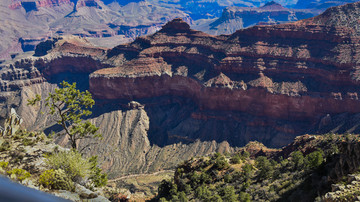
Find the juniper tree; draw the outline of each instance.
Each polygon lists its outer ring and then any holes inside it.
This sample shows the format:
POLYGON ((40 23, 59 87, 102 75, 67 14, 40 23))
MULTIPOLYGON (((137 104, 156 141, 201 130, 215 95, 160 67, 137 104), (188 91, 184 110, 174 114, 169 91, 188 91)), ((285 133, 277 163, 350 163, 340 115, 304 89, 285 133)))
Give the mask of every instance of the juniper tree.
MULTIPOLYGON (((60 83, 60 87, 56 88, 54 93, 49 93, 48 97, 45 100, 45 104, 50 110, 50 115, 58 115, 57 123, 61 125, 65 133, 62 135, 67 135, 73 149, 77 149, 78 145, 77 144, 78 140, 88 138, 101 137, 101 135, 97 133, 98 128, 89 121, 84 121, 83 118, 92 114, 92 112, 88 109, 92 108, 95 103, 90 92, 86 91, 82 92, 76 88, 76 83, 69 84, 68 82, 64 81, 60 83)), ((28 105, 34 105, 41 100, 41 96, 36 94, 36 98, 28 100, 28 105)))

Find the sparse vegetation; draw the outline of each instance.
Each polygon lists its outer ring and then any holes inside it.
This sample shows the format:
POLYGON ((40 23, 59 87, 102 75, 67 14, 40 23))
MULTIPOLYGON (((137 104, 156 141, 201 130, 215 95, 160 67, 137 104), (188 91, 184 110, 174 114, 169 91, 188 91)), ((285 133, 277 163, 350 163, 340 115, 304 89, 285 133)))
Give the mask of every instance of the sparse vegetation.
POLYGON ((325 193, 329 186, 324 186, 323 176, 328 174, 336 161, 335 156, 343 151, 344 147, 337 143, 342 142, 347 144, 358 143, 356 136, 327 135, 325 136, 304 136, 305 140, 300 139, 295 142, 296 147, 292 148, 292 152, 278 156, 279 153, 269 153, 269 156, 259 156, 255 157, 247 151, 243 151, 232 155, 224 156, 219 153, 216 153, 209 157, 196 158, 185 162, 179 165, 176 172, 173 180, 167 181, 163 181, 159 187, 159 193, 155 200, 166 201, 178 201, 180 194, 185 193, 188 200, 193 201, 276 201, 280 200, 291 201, 300 196, 306 201, 315 200, 319 193, 325 193), (327 164, 333 165, 325 169, 327 164))
POLYGON ((107 175, 106 173, 102 173, 102 168, 101 170, 98 166, 97 156, 94 156, 89 159, 91 173, 90 171, 90 177, 89 177, 92 181, 94 183, 95 187, 101 187, 106 185, 107 183, 107 175))
POLYGON ((45 187, 51 189, 61 190, 65 190, 74 191, 75 187, 73 182, 63 169, 59 169, 55 170, 51 169, 49 170, 47 170, 42 173, 39 178, 39 183, 45 187))
POLYGON ((52 184, 53 186, 55 175, 55 171, 52 169, 48 170, 47 170, 42 173, 39 178, 39 183, 45 187, 47 188, 51 188, 52 184))
POLYGON ((59 151, 47 156, 45 161, 49 168, 56 170, 63 170, 68 177, 74 182, 78 182, 85 178, 89 178, 95 187, 99 187, 103 186, 107 184, 107 175, 103 173, 101 169, 98 166, 97 161, 97 157, 83 158, 81 154, 75 150, 71 150, 69 151, 59 151))
POLYGON ((7 162, 5 162, 1 161, 0 164, 0 168, 5 169, 6 169, 9 163, 7 162))
POLYGON ((239 154, 235 154, 230 160, 231 163, 234 164, 240 164, 241 162, 241 158, 239 154))
MULTIPOLYGON (((20 124, 21 120, 17 117, 16 121, 12 122, 16 114, 12 113, 11 117, 7 121, 8 132, 4 136, 0 136, 0 156, 5 160, 0 162, 0 174, 6 175, 12 179, 26 185, 36 186, 41 190, 49 191, 50 190, 67 190, 75 193, 75 184, 81 184, 87 188, 93 190, 97 187, 103 186, 107 184, 107 177, 98 166, 97 157, 85 158, 75 149, 70 150, 62 148, 52 143, 50 138, 47 138, 43 132, 29 131, 22 129, 16 124, 20 124), (46 164, 39 163, 43 160, 46 164), (43 159, 39 159, 40 155, 43 159)), ((98 194, 90 193, 92 198, 96 198, 98 194)), ((82 195, 80 197, 90 198, 90 196, 82 195)))
POLYGON ((27 171, 23 169, 15 168, 9 171, 7 171, 7 174, 13 179, 15 179, 19 181, 22 181, 30 177, 32 175, 27 171))
POLYGON ((11 149, 11 142, 7 140, 5 140, 0 146, 0 152, 7 151, 11 149))
POLYGON ((8 167, 9 162, 0 161, 0 174, 4 174, 6 171, 8 167))
POLYGON ((69 151, 65 151, 59 152, 49 155, 45 157, 46 159, 45 161, 47 165, 51 168, 55 170, 61 169, 74 181, 79 181, 86 176, 90 176, 90 171, 91 165, 88 159, 84 159, 79 152, 75 151, 76 150, 73 150, 69 151))

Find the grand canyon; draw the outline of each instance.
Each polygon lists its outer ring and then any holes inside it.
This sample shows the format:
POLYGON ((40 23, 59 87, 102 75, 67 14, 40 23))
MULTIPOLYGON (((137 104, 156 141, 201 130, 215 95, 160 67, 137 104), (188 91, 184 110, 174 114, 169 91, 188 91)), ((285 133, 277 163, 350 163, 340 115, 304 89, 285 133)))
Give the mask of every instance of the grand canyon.
MULTIPOLYGON (((24 43, 17 41, 20 35, 14 37, 14 45, 4 45, 4 59, 0 64, 1 83, 0 88, 0 115, 3 123, 13 107, 23 120, 22 125, 28 130, 43 131, 47 134, 63 130, 56 122, 56 117, 47 115, 49 110, 43 102, 33 106, 28 106, 28 100, 39 94, 45 97, 56 88, 61 81, 76 82, 80 90, 87 90, 92 94, 96 104, 92 109, 93 114, 85 118, 98 127, 103 139, 80 140, 80 145, 92 145, 83 152, 88 156, 97 155, 102 169, 109 174, 109 179, 116 179, 124 175, 150 173, 175 169, 178 164, 195 156, 205 156, 216 152, 233 154, 253 140, 263 144, 259 150, 269 156, 275 153, 265 147, 284 148, 287 157, 289 146, 297 136, 309 134, 318 135, 331 133, 346 134, 360 133, 360 102, 359 98, 360 72, 359 65, 360 51, 359 47, 360 37, 360 2, 331 7, 322 13, 324 4, 338 5, 342 2, 297 1, 296 8, 286 8, 275 2, 263 4, 258 8, 243 8, 247 1, 241 7, 227 7, 213 18, 202 21, 181 9, 169 13, 167 9, 158 9, 165 4, 156 4, 156 9, 151 10, 156 19, 151 22, 128 21, 126 25, 115 17, 120 15, 112 10, 116 5, 126 13, 131 6, 135 9, 137 4, 149 8, 152 2, 134 2, 124 5, 120 2, 94 1, 16 1, 8 2, 7 9, 30 14, 62 6, 68 12, 75 11, 66 18, 58 17, 44 33, 31 33, 39 39, 33 46, 33 51, 19 50, 24 43), (97 22, 87 26, 82 20, 78 30, 72 29, 66 30, 64 19, 68 20, 76 15, 88 16, 80 9, 91 10, 92 15, 97 12, 97 22), (127 37, 127 43, 115 44, 110 40, 122 34, 127 37), (59 29, 58 35, 50 37, 47 30, 59 29), (263 16, 272 16, 275 20, 265 21, 263 16), (257 13, 255 21, 248 18, 252 13, 257 13), (9 58, 14 49, 20 52, 9 58), (219 32, 212 32, 215 23, 219 32), (112 20, 103 23, 105 17, 112 20)), ((67 138, 61 137, 54 141, 65 148, 69 143, 67 138)), ((347 153, 357 150, 357 145, 348 147, 347 153)), ((359 160, 346 160, 358 165, 359 160)), ((32 44, 33 38, 24 44, 32 44)))

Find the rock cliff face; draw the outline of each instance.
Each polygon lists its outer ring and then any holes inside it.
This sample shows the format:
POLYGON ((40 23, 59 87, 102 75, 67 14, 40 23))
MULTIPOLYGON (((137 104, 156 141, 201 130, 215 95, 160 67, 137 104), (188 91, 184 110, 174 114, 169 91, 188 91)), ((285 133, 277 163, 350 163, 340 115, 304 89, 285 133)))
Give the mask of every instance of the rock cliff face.
MULTIPOLYGON (((242 146, 252 140, 262 141, 266 146, 280 147, 290 143, 294 137, 305 133, 348 132, 360 132, 359 123, 360 102, 358 98, 359 88, 359 52, 357 48, 359 44, 358 20, 360 3, 355 3, 328 10, 323 15, 310 19, 282 25, 260 26, 238 31, 231 35, 213 36, 191 29, 187 23, 180 19, 175 19, 167 24, 156 34, 139 38, 132 43, 109 49, 94 47, 84 40, 78 38, 60 39, 44 42, 37 46, 37 55, 20 61, 2 64, 1 75, 1 97, 4 101, 2 107, 2 116, 10 106, 17 108, 27 127, 37 129, 56 130, 54 118, 40 114, 38 110, 44 110, 44 106, 40 105, 33 108, 26 106, 26 100, 38 92, 45 96, 54 89, 56 83, 62 80, 77 81, 82 89, 89 89, 98 101, 91 119, 100 129, 105 138, 91 147, 89 153, 98 154, 104 166, 114 176, 131 172, 152 172, 160 169, 173 168, 177 163, 194 155, 203 155, 215 151, 232 151, 234 146, 242 146), (135 100, 139 103, 130 102, 135 100)), ((66 140, 58 140, 62 144, 66 144, 66 140)))
MULTIPOLYGON (((181 143, 165 145, 162 133, 152 131, 161 124, 165 124, 162 119, 154 116, 170 115, 154 107, 153 111, 145 110, 143 105, 135 102, 115 102, 103 100, 97 100, 91 121, 101 128, 100 133, 105 135, 102 140, 94 142, 82 142, 80 145, 93 144, 86 153, 98 155, 104 169, 109 172, 112 178, 131 173, 144 173, 173 168, 182 161, 196 155, 205 155, 216 151, 225 152, 235 151, 227 142, 219 141, 214 141, 210 138, 206 141, 189 141, 181 143), (156 123, 148 121, 152 118, 156 123)), ((8 62, 1 65, 1 106, 0 117, 6 117, 10 107, 14 107, 18 109, 21 116, 24 120, 23 126, 31 130, 58 131, 53 117, 47 115, 48 110, 43 104, 33 107, 27 106, 27 100, 38 94, 45 98, 54 89, 61 80, 76 81, 79 87, 83 89, 88 88, 88 75, 92 72, 110 65, 106 58, 106 49, 93 47, 85 40, 78 37, 66 37, 44 42, 37 47, 39 56, 22 59, 14 63, 8 62)), ((166 103, 174 108, 168 99, 157 99, 157 102, 166 103)), ((59 139, 58 144, 67 145, 67 139, 59 139)), ((174 111, 170 116, 176 116, 174 111)))
MULTIPOLYGON (((178 19, 169 23, 159 32, 151 36, 140 38, 133 43, 126 45, 122 45, 108 51, 108 56, 113 65, 118 67, 99 70, 90 75, 90 91, 98 98, 115 100, 120 99, 142 99, 161 96, 174 96, 183 97, 193 100, 200 111, 214 110, 229 111, 243 113, 258 117, 266 117, 277 120, 300 121, 308 123, 308 130, 319 122, 321 117, 345 113, 359 113, 358 86, 358 52, 356 48, 359 42, 356 20, 359 13, 359 3, 355 3, 336 8, 330 9, 321 16, 289 24, 270 26, 258 26, 240 31, 228 36, 212 36, 189 28, 186 23, 178 19)), ((291 127, 287 129, 278 129, 294 135, 305 131, 291 127)), ((191 118, 198 119, 208 119, 201 115, 195 112, 191 118)), ((278 145, 275 139, 267 143, 272 146, 278 145)), ((271 127, 277 127, 265 121, 271 127)))
POLYGON ((178 19, 169 23, 159 32, 151 36, 141 38, 131 44, 118 47, 112 51, 120 50, 117 55, 123 54, 128 50, 135 51, 138 56, 126 63, 117 67, 109 69, 102 69, 90 75, 90 90, 98 97, 109 99, 136 99, 166 95, 184 96, 193 99, 201 109, 220 110, 232 110, 250 113, 254 115, 272 117, 282 119, 293 119, 300 120, 315 119, 328 113, 332 114, 348 112, 353 113, 359 112, 359 102, 357 96, 358 77, 357 68, 358 52, 356 48, 359 38, 357 31, 358 24, 350 17, 359 15, 359 3, 328 10, 321 16, 315 18, 294 23, 274 26, 257 26, 253 28, 238 31, 232 35, 215 37, 191 29, 182 21, 178 19), (348 20, 337 16, 348 16, 348 20))

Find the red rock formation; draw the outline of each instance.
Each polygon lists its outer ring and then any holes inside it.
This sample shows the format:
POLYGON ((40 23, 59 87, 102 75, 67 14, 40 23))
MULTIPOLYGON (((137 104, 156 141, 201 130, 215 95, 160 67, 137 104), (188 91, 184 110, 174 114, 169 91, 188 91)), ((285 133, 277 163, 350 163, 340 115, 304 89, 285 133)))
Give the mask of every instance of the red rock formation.
POLYGON ((220 141, 226 140, 237 146, 242 145, 251 140, 263 141, 265 145, 282 146, 288 143, 295 136, 309 131, 332 130, 332 123, 340 125, 337 114, 346 112, 353 113, 360 112, 359 89, 359 54, 357 49, 359 38, 355 22, 351 16, 357 16, 360 3, 355 3, 348 11, 346 6, 332 10, 340 15, 325 12, 323 16, 290 24, 271 26, 259 26, 237 32, 231 35, 213 36, 191 29, 186 23, 178 19, 171 22, 156 34, 139 38, 132 43, 116 47, 110 50, 93 47, 80 38, 41 43, 37 48, 39 58, 34 61, 34 70, 28 70, 28 67, 18 67, 7 74, 4 67, 2 90, 8 92, 17 87, 13 84, 12 79, 21 80, 31 74, 34 80, 43 76, 48 79, 67 72, 84 73, 91 73, 89 87, 94 96, 106 102, 121 99, 133 100, 145 98, 161 97, 156 99, 144 99, 145 109, 150 110, 149 114, 156 114, 158 109, 150 106, 177 105, 172 114, 157 119, 172 119, 178 108, 186 108, 185 112, 174 121, 153 123, 149 125, 158 124, 152 132, 155 137, 169 138, 166 143, 160 141, 154 144, 172 144, 178 139, 190 142, 198 138, 220 141), (233 128, 222 134, 222 128, 229 128, 228 122, 233 123, 233 128), (345 13, 348 20, 336 19, 345 13), (328 117, 328 121, 320 121, 323 116, 328 117), (196 130, 189 129, 192 121, 196 130), (321 122, 322 127, 317 127, 317 122, 321 122), (159 132, 156 128, 167 128, 159 132), (201 132, 196 131, 199 125, 201 132))
POLYGON ((258 26, 237 32, 228 36, 212 36, 190 29, 185 22, 177 19, 164 26, 162 30, 151 36, 143 37, 128 45, 120 46, 109 52, 113 59, 120 56, 133 51, 133 56, 124 64, 112 69, 104 69, 97 71, 90 76, 90 90, 96 97, 110 99, 135 99, 166 95, 184 96, 193 99, 202 109, 221 110, 232 110, 245 112, 258 116, 263 116, 289 120, 302 120, 315 119, 326 114, 336 114, 345 112, 354 113, 360 112, 360 102, 357 97, 359 86, 359 64, 360 52, 358 48, 360 37, 357 27, 359 23, 350 16, 359 16, 360 3, 355 3, 330 10, 318 17, 289 24, 270 26, 258 26), (343 20, 340 16, 346 15, 349 20, 343 20))

